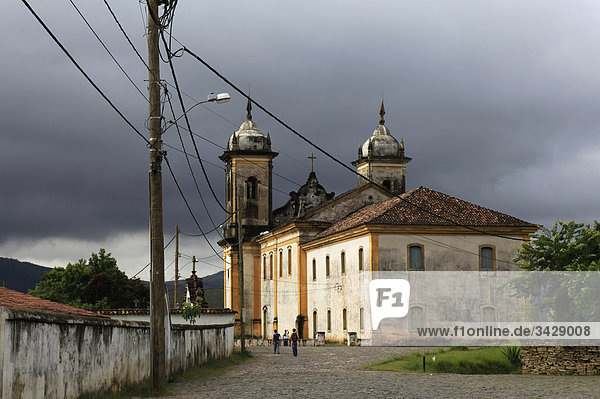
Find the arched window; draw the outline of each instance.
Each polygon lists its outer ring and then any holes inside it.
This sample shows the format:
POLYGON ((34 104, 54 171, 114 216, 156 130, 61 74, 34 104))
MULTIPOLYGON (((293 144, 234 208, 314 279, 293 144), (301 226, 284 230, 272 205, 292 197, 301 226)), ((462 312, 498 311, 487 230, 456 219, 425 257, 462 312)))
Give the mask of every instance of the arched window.
POLYGON ((359 322, 360 330, 363 331, 364 331, 364 309, 362 306, 360 309, 360 313, 359 318, 360 318, 359 322))
POLYGON ((424 270, 424 255, 423 246, 419 244, 412 244, 408 246, 408 260, 409 270, 424 270))
POLYGON ((359 248, 358 253, 358 267, 359 271, 362 271, 364 266, 364 252, 363 248, 359 248))
POLYGON ((347 310, 348 309, 344 308, 342 314, 342 323, 343 331, 347 331, 347 310))
POLYGON ((383 179, 382 185, 386 190, 391 192, 392 190, 392 184, 391 180, 387 179, 385 179, 384 181, 383 179))
POLYGON ((269 279, 273 280, 273 254, 271 253, 269 257, 269 279))
POLYGON ((288 247, 287 255, 288 269, 288 275, 291 275, 292 273, 292 251, 291 247, 288 247))
POLYGON ((495 270, 495 250, 493 246, 487 245, 483 245, 485 246, 480 246, 480 270, 486 271, 490 271, 495 270))
POLYGON ((313 338, 316 338, 317 328, 317 312, 315 309, 313 312, 313 338))
POLYGON ((267 280, 267 272, 266 257, 267 256, 263 255, 263 279, 266 280, 267 280))
POLYGON ((330 277, 330 260, 329 255, 327 255, 325 260, 326 268, 326 277, 330 277))
POLYGON ((486 306, 482 308, 482 321, 486 323, 495 323, 496 321, 496 310, 494 307, 490 306, 486 306))
POLYGON ((247 199, 253 199, 251 200, 257 199, 257 181, 256 177, 252 176, 246 180, 246 195, 247 199))
POLYGON ((316 259, 313 258, 312 263, 312 269, 313 281, 316 281, 317 277, 316 268, 316 259))
POLYGON ((279 265, 278 263, 279 271, 279 277, 281 278, 283 275, 283 250, 280 250, 279 253, 279 265))
POLYGON ((414 306, 410 308, 410 326, 411 330, 414 330, 418 328, 423 328, 424 324, 424 309, 420 306, 414 306))
POLYGON ((341 256, 340 260, 341 268, 341 273, 343 276, 346 272, 345 268, 346 264, 345 259, 345 253, 346 252, 342 251, 340 256, 341 256))

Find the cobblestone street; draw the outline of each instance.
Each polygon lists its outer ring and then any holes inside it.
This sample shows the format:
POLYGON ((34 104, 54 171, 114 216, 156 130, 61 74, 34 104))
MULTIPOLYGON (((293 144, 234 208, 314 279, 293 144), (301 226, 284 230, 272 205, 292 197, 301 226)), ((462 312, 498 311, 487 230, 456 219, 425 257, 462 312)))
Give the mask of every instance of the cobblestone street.
POLYGON ((400 354, 413 351, 414 348, 367 347, 300 347, 298 357, 294 358, 291 353, 291 348, 282 346, 280 355, 273 354, 272 348, 262 347, 250 348, 254 358, 232 368, 224 375, 174 384, 174 398, 303 398, 457 398, 593 398, 599 395, 600 377, 504 375, 407 374, 364 370, 362 366, 400 354))

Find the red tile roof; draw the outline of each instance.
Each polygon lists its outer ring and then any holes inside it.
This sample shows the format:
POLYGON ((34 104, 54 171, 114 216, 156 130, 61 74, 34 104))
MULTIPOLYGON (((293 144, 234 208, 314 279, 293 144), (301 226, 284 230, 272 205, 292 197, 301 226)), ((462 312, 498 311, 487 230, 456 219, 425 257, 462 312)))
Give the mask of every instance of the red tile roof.
POLYGON ((0 287, 0 307, 5 307, 16 310, 33 311, 73 316, 94 317, 101 317, 105 318, 109 316, 99 315, 98 313, 77 308, 63 304, 39 298, 16 291, 4 287, 0 287))
POLYGON ((374 225, 414 225, 445 226, 460 225, 472 227, 537 227, 536 225, 506 214, 465 201, 431 189, 420 187, 389 200, 379 203, 366 206, 344 218, 316 236, 317 239, 365 224, 374 225))

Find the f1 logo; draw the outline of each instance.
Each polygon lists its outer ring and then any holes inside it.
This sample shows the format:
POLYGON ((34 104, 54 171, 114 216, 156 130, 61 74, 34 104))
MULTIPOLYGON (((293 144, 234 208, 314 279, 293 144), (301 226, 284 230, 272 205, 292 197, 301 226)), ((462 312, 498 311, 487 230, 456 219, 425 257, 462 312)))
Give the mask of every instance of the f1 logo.
POLYGON ((404 279, 376 279, 369 282, 370 307, 373 329, 378 329, 381 321, 386 318, 400 318, 404 317, 408 314, 410 291, 410 283, 404 279))

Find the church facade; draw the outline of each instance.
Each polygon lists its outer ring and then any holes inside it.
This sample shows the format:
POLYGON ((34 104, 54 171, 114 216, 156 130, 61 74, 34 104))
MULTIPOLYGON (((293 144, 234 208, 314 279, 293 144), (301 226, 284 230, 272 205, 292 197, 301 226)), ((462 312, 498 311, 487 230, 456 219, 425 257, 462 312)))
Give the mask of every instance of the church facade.
MULTIPOLYGON (((224 306, 240 312, 240 243, 243 262, 242 283, 246 334, 261 337, 269 337, 275 329, 282 330, 296 328, 303 338, 314 338, 317 332, 324 332, 327 341, 343 341, 348 332, 356 332, 359 339, 371 339, 371 327, 368 302, 362 289, 377 271, 469 270, 474 271, 514 270, 519 267, 510 262, 522 241, 502 238, 507 236, 527 240, 538 227, 532 223, 423 187, 406 192, 406 166, 412 159, 406 156, 403 139, 396 141, 385 124, 382 101, 379 123, 371 136, 359 147, 357 160, 352 163, 358 171, 357 186, 337 196, 326 191, 312 170, 306 183, 290 194, 288 202, 275 210, 272 206, 272 161, 278 154, 271 150, 270 136, 263 134, 252 119, 250 102, 246 120, 230 138, 221 159, 226 165, 227 210, 231 215, 224 229, 224 238, 219 242, 224 251, 224 306)), ((415 306, 410 317, 423 317, 424 309, 415 306)))

